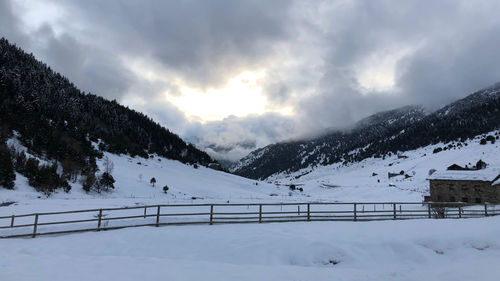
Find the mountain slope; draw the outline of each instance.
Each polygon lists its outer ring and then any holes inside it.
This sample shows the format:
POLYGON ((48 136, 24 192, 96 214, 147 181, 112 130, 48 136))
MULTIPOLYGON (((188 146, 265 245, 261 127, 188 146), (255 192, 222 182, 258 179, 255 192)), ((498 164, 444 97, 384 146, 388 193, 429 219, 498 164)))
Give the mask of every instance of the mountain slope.
POLYGON ((381 157, 441 142, 447 142, 455 140, 464 140, 500 128, 500 84, 497 84, 474 93, 431 114, 425 115, 422 108, 410 106, 395 110, 376 114, 358 122, 350 132, 334 132, 315 139, 274 144, 260 149, 253 152, 234 166, 232 170, 237 174, 253 178, 263 179, 277 173, 293 172, 303 168, 329 164, 337 162, 356 162, 369 157, 381 157))
POLYGON ((84 94, 63 76, 52 71, 49 67, 2 38, 0 42, 0 145, 4 145, 6 140, 15 136, 31 154, 47 160, 56 161, 62 166, 63 174, 73 174, 94 168, 96 164, 95 158, 101 157, 104 151, 119 154, 137 155, 148 158, 150 154, 155 154, 186 163, 196 163, 207 165, 213 161, 209 155, 184 142, 181 138, 159 125, 143 114, 130 109, 119 104, 91 94, 84 94))
POLYGON ((280 143, 271 145, 255 151, 248 156, 242 159, 232 170, 237 174, 252 178, 266 178, 274 173, 286 171, 291 172, 310 166, 322 165, 326 165, 337 162, 354 160, 357 156, 359 152, 350 154, 348 152, 361 148, 381 138, 393 135, 417 121, 422 119, 425 115, 423 108, 414 106, 407 106, 401 108, 376 114, 366 118, 360 121, 351 129, 343 131, 335 131, 316 138, 311 140, 306 140, 280 143))

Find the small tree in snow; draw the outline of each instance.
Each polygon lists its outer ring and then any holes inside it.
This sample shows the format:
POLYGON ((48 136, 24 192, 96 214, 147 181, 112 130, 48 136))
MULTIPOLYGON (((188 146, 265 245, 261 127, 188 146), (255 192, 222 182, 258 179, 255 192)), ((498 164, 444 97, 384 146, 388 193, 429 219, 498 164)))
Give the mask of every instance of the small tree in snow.
POLYGON ((111 175, 113 171, 114 167, 114 163, 108 158, 110 157, 105 156, 103 160, 104 172, 105 173, 107 173, 111 175))
POLYGON ((116 188, 114 186, 115 180, 111 174, 107 172, 104 172, 101 176, 99 181, 101 186, 107 191, 111 188, 112 189, 116 188))
POLYGON ((151 183, 153 187, 155 186, 156 180, 153 176, 150 181, 150 185, 151 183))
POLYGON ((167 193, 169 189, 169 188, 166 184, 163 188, 164 193, 167 193))

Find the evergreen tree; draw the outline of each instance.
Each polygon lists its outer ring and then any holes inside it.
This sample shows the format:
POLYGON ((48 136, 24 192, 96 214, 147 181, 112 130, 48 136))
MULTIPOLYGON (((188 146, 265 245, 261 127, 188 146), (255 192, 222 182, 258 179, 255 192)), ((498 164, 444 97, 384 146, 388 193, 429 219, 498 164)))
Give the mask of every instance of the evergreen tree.
POLYGON ((9 150, 4 146, 0 146, 0 186, 1 186, 7 189, 14 189, 14 182, 16 178, 16 176, 14 172, 14 167, 12 162, 12 158, 9 150))
POLYGON ((82 187, 86 192, 90 192, 95 185, 96 181, 97 181, 96 179, 95 172, 91 171, 88 171, 88 172, 82 175, 83 176, 82 181, 82 187))
POLYGON ((26 162, 24 174, 28 179, 31 179, 35 177, 35 176, 38 172, 39 161, 37 159, 30 157, 26 162))
POLYGON ((100 183, 107 192, 110 188, 112 189, 116 188, 114 186, 115 180, 111 174, 107 172, 105 172, 101 175, 100 179, 100 183))
POLYGON ((22 152, 17 152, 15 158, 15 168, 16 172, 23 174, 24 174, 25 170, 26 163, 27 159, 26 160, 26 155, 23 150, 22 152))

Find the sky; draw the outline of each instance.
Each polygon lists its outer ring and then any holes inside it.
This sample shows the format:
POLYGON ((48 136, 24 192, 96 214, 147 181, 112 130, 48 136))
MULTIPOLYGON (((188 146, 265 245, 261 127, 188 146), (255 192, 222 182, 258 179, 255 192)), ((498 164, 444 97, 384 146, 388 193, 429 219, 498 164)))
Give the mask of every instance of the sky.
POLYGON ((328 128, 343 128, 373 113, 410 104, 421 105, 431 111, 480 89, 500 81, 500 16, 500 1, 467 0, 351 1, 274 1, 194 0, 179 1, 53 0, 0 0, 0 36, 5 37, 67 77, 81 90, 112 99, 144 113, 218 159, 235 161, 257 148, 273 143, 317 133, 328 128))

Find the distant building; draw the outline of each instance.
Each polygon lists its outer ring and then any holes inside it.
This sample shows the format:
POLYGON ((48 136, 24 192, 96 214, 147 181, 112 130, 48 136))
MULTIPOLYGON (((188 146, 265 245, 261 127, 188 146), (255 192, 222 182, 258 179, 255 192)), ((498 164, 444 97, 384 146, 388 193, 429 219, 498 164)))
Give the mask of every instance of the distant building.
POLYGON ((469 167, 467 165, 464 167, 461 166, 457 164, 453 164, 446 169, 449 170, 481 170, 486 168, 488 164, 481 160, 479 160, 476 164, 475 166, 469 167))
POLYGON ((461 166, 457 164, 454 164, 450 166, 446 169, 449 170, 469 170, 471 169, 467 168, 461 166))
POLYGON ((500 171, 492 169, 486 169, 482 170, 453 170, 439 171, 434 173, 428 178, 430 186, 430 197, 427 199, 433 202, 453 202, 476 203, 500 203, 500 171))
POLYGON ((222 170, 222 168, 221 164, 217 163, 210 163, 209 162, 208 167, 215 170, 222 170))

